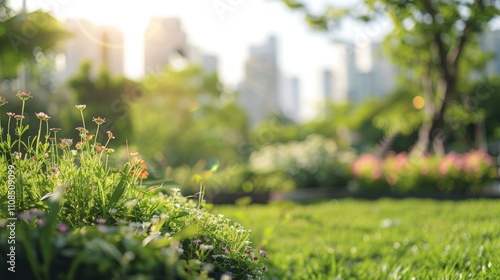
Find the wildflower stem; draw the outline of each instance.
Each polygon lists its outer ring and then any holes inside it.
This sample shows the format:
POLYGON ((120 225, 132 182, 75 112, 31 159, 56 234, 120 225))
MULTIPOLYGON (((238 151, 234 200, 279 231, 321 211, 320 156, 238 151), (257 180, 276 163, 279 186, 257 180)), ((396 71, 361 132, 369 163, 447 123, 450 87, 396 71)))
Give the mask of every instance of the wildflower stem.
POLYGON ((198 209, 200 209, 203 203, 205 191, 205 188, 202 180, 200 183, 200 188, 198 204, 198 209))
POLYGON ((48 126, 48 121, 47 119, 46 126, 46 132, 45 139, 45 143, 47 143, 50 136, 49 125, 48 126))
POLYGON ((38 131, 38 135, 36 141, 36 147, 35 154, 39 155, 38 154, 39 150, 38 151, 39 147, 39 144, 41 135, 42 123, 42 119, 40 119, 39 127, 38 131))
POLYGON ((51 156, 52 162, 52 166, 56 166, 55 150, 56 150, 54 142, 51 145, 50 150, 51 148, 51 156))
POLYGON ((83 128, 86 129, 85 121, 84 118, 83 114, 83 110, 80 110, 82 120, 83 128))
POLYGON ((0 143, 3 143, 3 129, 1 119, 1 109, 0 111, 0 143))
MULTIPOLYGON (((54 147, 56 154, 56 159, 59 160, 59 158, 57 146, 57 130, 54 130, 54 147)), ((58 162, 54 163, 57 164, 58 164, 58 162)))
MULTIPOLYGON (((20 118, 18 129, 18 135, 19 133, 18 142, 18 152, 21 152, 21 139, 23 132, 22 134, 23 128, 23 118, 20 118)), ((21 116, 24 116, 25 102, 24 98, 23 100, 22 98, 22 105, 21 116)))
MULTIPOLYGON (((106 154, 105 166, 105 170, 107 174, 108 168, 108 162, 109 156, 110 155, 106 154)), ((102 151, 101 154, 102 156, 102 151)))
MULTIPOLYGON (((13 117, 9 116, 7 127, 7 132, 8 136, 10 133, 10 126, 11 118, 13 117)), ((7 136, 7 140, 10 140, 8 138, 7 136)), ((10 148, 10 145, 9 146, 10 148)))
POLYGON ((95 136, 94 143, 94 147, 95 147, 97 142, 95 141, 97 141, 100 125, 98 122, 95 136))

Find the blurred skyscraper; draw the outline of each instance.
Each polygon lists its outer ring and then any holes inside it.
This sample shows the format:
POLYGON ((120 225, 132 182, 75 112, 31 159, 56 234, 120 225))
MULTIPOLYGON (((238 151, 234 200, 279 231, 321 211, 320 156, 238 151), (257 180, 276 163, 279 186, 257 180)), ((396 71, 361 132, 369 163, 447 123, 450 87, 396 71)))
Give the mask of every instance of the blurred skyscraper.
POLYGON ((55 84, 62 84, 70 77, 76 74, 81 64, 85 60, 89 60, 93 67, 91 75, 96 76, 99 67, 106 66, 111 73, 115 75, 124 75, 124 40, 122 32, 114 28, 105 26, 95 26, 86 20, 71 19, 65 22, 65 28, 69 31, 74 34, 74 37, 69 39, 64 47, 64 51, 56 58, 56 65, 57 71, 55 75, 55 84))
POLYGON ((322 89, 323 97, 326 100, 333 100, 334 98, 334 94, 333 90, 334 79, 332 71, 329 69, 324 69, 321 74, 322 79, 321 80, 322 89))
POLYGON ((396 74, 396 69, 383 53, 381 44, 377 43, 368 43, 360 45, 356 45, 352 43, 345 43, 336 46, 339 53, 338 59, 335 63, 335 68, 323 70, 321 74, 322 93, 325 101, 339 103, 347 101, 355 103, 361 102, 369 98, 383 98, 392 92, 395 86, 396 74))
POLYGON ((281 80, 282 82, 278 105, 279 109, 283 115, 298 123, 301 119, 300 96, 300 80, 296 77, 283 77, 281 80))
POLYGON ((144 58, 145 68, 144 67, 145 73, 153 71, 155 72, 163 70, 172 60, 176 56, 186 56, 188 52, 188 47, 186 35, 182 29, 181 23, 178 18, 152 18, 145 32, 145 49, 144 47, 145 54, 144 58))
POLYGON ((277 40, 274 36, 270 36, 266 43, 260 46, 254 46, 250 48, 249 56, 245 64, 244 73, 244 79, 238 88, 240 95, 240 102, 242 106, 247 112, 249 116, 251 125, 254 125, 262 121, 267 117, 277 114, 279 110, 278 104, 279 100, 279 93, 278 84, 279 70, 277 62, 277 40))
POLYGON ((340 103, 346 100, 337 100, 335 94, 335 90, 334 85, 336 85, 337 81, 334 76, 334 72, 330 69, 323 69, 321 72, 321 81, 320 79, 321 90, 322 96, 321 97, 323 101, 321 111, 322 109, 325 113, 328 107, 328 103, 334 102, 335 103, 340 103))
POLYGON ((487 66, 486 71, 488 75, 495 74, 500 75, 500 30, 491 31, 487 32, 482 36, 482 40, 481 44, 483 49, 486 51, 494 53, 494 58, 489 62, 487 66))
POLYGON ((394 89, 395 83, 395 77, 396 71, 394 67, 387 58, 383 55, 381 43, 373 43, 371 44, 356 45, 352 44, 346 45, 348 91, 347 96, 349 101, 356 103, 361 102, 369 98, 383 98, 389 94, 394 89))
POLYGON ((211 73, 218 72, 218 59, 216 56, 204 53, 201 49, 194 46, 190 45, 188 49, 187 59, 188 59, 190 63, 198 65, 207 73, 211 73))

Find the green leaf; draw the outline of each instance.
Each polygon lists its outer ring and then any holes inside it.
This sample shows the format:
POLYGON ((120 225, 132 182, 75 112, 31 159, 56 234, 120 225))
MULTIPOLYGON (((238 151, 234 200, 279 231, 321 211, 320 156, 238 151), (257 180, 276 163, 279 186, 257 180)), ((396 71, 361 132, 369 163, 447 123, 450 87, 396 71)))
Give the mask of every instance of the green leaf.
POLYGON ((117 203, 122 197, 128 185, 128 173, 126 173, 127 169, 126 167, 125 167, 121 174, 120 180, 118 184, 114 190, 105 207, 106 213, 110 213, 109 212, 117 203))
POLYGON ((180 212, 176 215, 171 218, 174 219, 175 219, 183 217, 189 215, 189 213, 185 211, 182 211, 180 212))

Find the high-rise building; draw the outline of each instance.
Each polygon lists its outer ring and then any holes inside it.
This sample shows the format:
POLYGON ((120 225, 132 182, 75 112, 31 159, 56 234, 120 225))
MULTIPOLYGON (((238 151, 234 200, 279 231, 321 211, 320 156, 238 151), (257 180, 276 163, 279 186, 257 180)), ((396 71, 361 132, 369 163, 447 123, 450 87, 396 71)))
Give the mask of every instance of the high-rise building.
POLYGON ((488 74, 493 74, 500 75, 500 30, 496 30, 494 31, 490 31, 485 33, 482 37, 481 43, 482 47, 485 51, 492 52, 494 53, 494 57, 488 64, 486 70, 488 74))
POLYGON ((279 109, 283 115, 297 122, 301 120, 300 95, 300 81, 298 77, 284 77, 282 80, 279 102, 279 109))
POLYGON ((347 94, 348 100, 352 102, 361 102, 369 98, 382 98, 388 95, 394 88, 396 71, 394 67, 382 52, 381 44, 363 44, 362 46, 350 44, 346 46, 346 56, 348 93, 347 94))
POLYGON ((188 51, 187 58, 191 64, 199 65, 206 73, 212 73, 217 72, 218 66, 218 59, 216 56, 204 53, 201 49, 194 46, 190 45, 188 51))
POLYGON ((144 47, 145 54, 144 58, 145 72, 155 72, 162 71, 171 61, 172 57, 178 55, 187 56, 188 50, 186 35, 182 29, 181 23, 178 18, 152 18, 145 32, 145 49, 144 47))
POLYGON ((105 26, 96 26, 85 20, 70 19, 65 22, 65 27, 69 32, 73 33, 73 37, 68 40, 61 55, 57 59, 57 71, 55 75, 55 80, 56 84, 60 84, 66 81, 70 77, 76 74, 81 64, 85 60, 90 61, 93 67, 91 75, 96 76, 99 67, 104 66, 114 75, 124 75, 124 40, 122 32, 114 28, 105 26))
POLYGON ((239 86, 240 102, 243 107, 247 112, 249 116, 251 125, 254 125, 279 112, 278 104, 279 100, 279 87, 278 83, 279 75, 279 71, 277 61, 277 39, 272 35, 266 43, 260 46, 254 46, 250 48, 249 56, 245 64, 244 75, 244 79, 239 86))
POLYGON ((333 74, 331 70, 329 69, 324 69, 321 74, 322 80, 321 78, 322 91, 323 97, 325 101, 328 101, 333 99, 334 92, 333 83, 334 83, 333 78, 333 74))

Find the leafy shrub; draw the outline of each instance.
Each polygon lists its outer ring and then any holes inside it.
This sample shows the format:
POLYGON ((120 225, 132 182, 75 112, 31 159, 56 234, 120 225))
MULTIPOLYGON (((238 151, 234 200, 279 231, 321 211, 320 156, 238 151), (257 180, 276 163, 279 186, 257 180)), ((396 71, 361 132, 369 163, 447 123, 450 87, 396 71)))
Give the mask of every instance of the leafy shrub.
MULTIPOLYGON (((0 224, 6 225, 7 218, 19 217, 20 221, 16 225, 16 243, 18 263, 31 268, 21 273, 21 279, 63 279, 65 274, 78 279, 166 279, 192 279, 219 278, 225 273, 237 279, 260 279, 266 267, 261 259, 268 256, 264 251, 253 249, 249 241, 250 232, 240 225, 222 217, 211 214, 206 210, 202 190, 197 197, 183 197, 178 189, 173 189, 171 196, 159 192, 160 187, 147 187, 141 183, 148 175, 147 166, 137 153, 132 153, 120 169, 110 166, 108 158, 113 151, 106 146, 113 138, 112 132, 103 132, 99 129, 105 118, 93 118, 96 127, 95 134, 90 134, 86 127, 83 112, 86 105, 76 105, 82 118, 82 127, 76 129, 80 132, 80 141, 74 145, 71 139, 59 138, 58 129, 49 129, 50 117, 43 113, 36 114, 40 121, 39 133, 25 144, 21 137, 26 130, 22 122, 24 111, 19 115, 8 113, 9 118, 6 139, 1 134, 0 177, 1 182, 0 197, 1 211, 0 224), (11 118, 15 118, 15 139, 10 135, 11 118), (15 208, 9 205, 15 200, 15 208)), ((0 248, 2 261, 10 249, 6 240, 10 233, 8 227, 0 229, 0 248)), ((29 94, 19 93, 23 103, 33 97, 29 94)))
MULTIPOLYGON (((128 277, 143 275, 152 275, 150 279, 196 279, 213 278, 218 279, 224 274, 228 274, 237 279, 260 279, 266 268, 260 259, 268 257, 263 250, 252 249, 248 240, 250 233, 239 224, 234 223, 220 215, 213 215, 176 192, 171 196, 160 195, 154 196, 150 194, 135 204, 130 203, 131 212, 146 213, 152 217, 146 222, 120 221, 115 225, 105 225, 105 220, 98 220, 95 224, 72 229, 59 221, 57 211, 63 203, 62 192, 50 198, 47 204, 52 206, 47 214, 37 210, 33 210, 19 215, 21 222, 16 225, 17 267, 28 267, 32 269, 21 272, 22 279, 36 279, 31 275, 43 275, 42 279, 67 279, 62 276, 69 275, 71 279, 86 279, 90 277, 100 279, 121 279, 128 277), (157 208, 152 210, 154 204, 157 208)), ((4 227, 0 232, 0 249, 3 258, 9 251, 7 240, 9 228, 4 227)))
POLYGON ((184 190, 191 193, 196 193, 199 189, 199 185, 193 177, 200 175, 206 183, 206 191, 209 195, 223 192, 234 193, 251 193, 271 191, 286 191, 295 188, 295 182, 284 175, 283 172, 259 173, 252 171, 247 164, 239 163, 216 171, 199 169, 186 167, 182 167, 174 169, 169 169, 167 173, 172 180, 176 184, 184 190))
POLYGON ((268 145, 251 154, 249 163, 250 169, 257 174, 266 174, 283 172, 289 178, 293 180, 298 188, 303 188, 323 186, 345 186, 349 178, 349 167, 351 162, 355 157, 354 152, 347 150, 338 150, 337 146, 335 142, 322 136, 313 134, 309 136, 303 141, 297 142, 298 141, 268 145))

